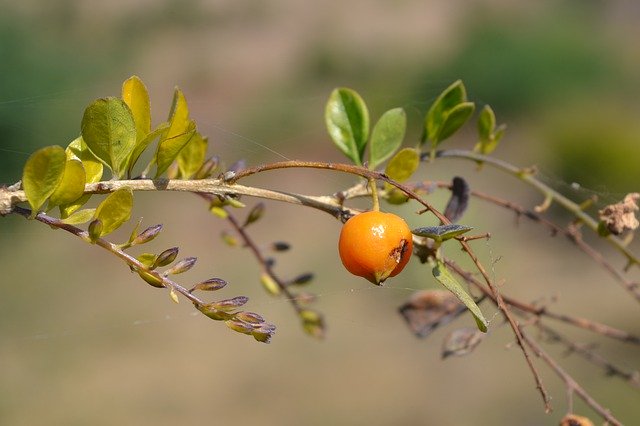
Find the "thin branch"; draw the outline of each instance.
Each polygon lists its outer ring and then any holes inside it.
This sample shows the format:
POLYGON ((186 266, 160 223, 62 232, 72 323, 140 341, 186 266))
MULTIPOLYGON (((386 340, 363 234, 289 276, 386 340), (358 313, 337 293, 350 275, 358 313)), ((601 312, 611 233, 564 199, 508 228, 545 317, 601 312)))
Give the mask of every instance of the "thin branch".
MULTIPOLYGON (((612 327, 593 321, 583 318, 575 317, 550 311, 545 307, 540 307, 525 303, 504 295, 504 301, 515 308, 524 312, 538 316, 545 316, 549 318, 555 319, 579 328, 585 329, 607 337, 616 339, 627 343, 640 344, 640 337, 612 327)), ((492 295, 487 288, 483 286, 481 282, 472 276, 472 274, 462 268, 450 259, 445 259, 446 265, 467 282, 495 301, 492 295)))
MULTIPOLYGON (((455 158, 469 160, 486 164, 510 174, 528 184, 543 194, 547 202, 555 201, 562 206, 593 231, 597 233, 598 226, 598 222, 582 210, 580 205, 572 201, 547 185, 543 183, 534 176, 535 170, 532 168, 520 168, 502 160, 470 151, 462 150, 444 150, 436 152, 436 158, 455 158)), ((626 257, 629 264, 640 264, 640 258, 629 250, 624 241, 612 234, 604 238, 626 257)), ((424 154, 422 159, 427 161, 428 155, 424 154)))
POLYGON ((606 375, 617 376, 626 381, 633 387, 640 388, 640 372, 636 371, 627 371, 615 365, 597 353, 593 351, 586 345, 576 343, 549 327, 538 321, 534 325, 548 336, 552 341, 556 341, 566 346, 571 353, 576 353, 593 364, 605 370, 606 375))
MULTIPOLYGON (((94 240, 94 244, 106 250, 115 256, 121 259, 135 271, 143 271, 154 277, 166 287, 179 293, 196 305, 206 305, 204 301, 191 293, 184 287, 165 276, 155 271, 149 269, 143 264, 135 258, 122 250, 116 245, 102 238, 94 240)), ((34 219, 55 228, 64 230, 78 237, 86 242, 90 241, 88 232, 72 225, 64 223, 58 219, 47 215, 43 213, 38 213, 34 219)), ((31 211, 14 205, 13 212, 27 218, 31 216, 31 211)))
POLYGON ((232 214, 228 214, 227 219, 235 230, 240 236, 245 244, 251 251, 263 270, 263 272, 269 275, 278 286, 280 290, 290 302, 297 313, 299 313, 303 310, 294 294, 291 293, 286 283, 278 277, 273 270, 272 266, 269 264, 256 244, 246 231, 235 218, 232 214))
POLYGON ((538 357, 542 359, 563 381, 570 395, 574 392, 589 406, 594 410, 608 422, 616 426, 620 426, 623 424, 613 416, 610 411, 602 406, 593 398, 587 393, 585 389, 556 362, 551 356, 547 354, 537 342, 529 337, 523 330, 520 330, 523 338, 526 343, 538 357))

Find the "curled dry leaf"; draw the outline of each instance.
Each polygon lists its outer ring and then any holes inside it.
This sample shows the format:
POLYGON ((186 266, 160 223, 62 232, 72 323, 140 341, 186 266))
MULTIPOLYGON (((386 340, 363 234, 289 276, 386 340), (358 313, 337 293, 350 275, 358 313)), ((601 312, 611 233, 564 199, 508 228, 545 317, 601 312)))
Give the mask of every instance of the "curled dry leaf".
POLYGON ((413 293, 409 301, 400 307, 399 311, 407 323, 411 331, 418 337, 422 338, 426 337, 439 326, 444 325, 450 322, 457 316, 465 311, 465 307, 454 294, 445 290, 422 290, 413 293))
POLYGON ((586 417, 580 416, 573 414, 568 414, 560 421, 560 426, 594 426, 590 419, 586 417))
POLYGON ((465 327, 465 328, 456 329, 450 332, 445 338, 443 342, 442 353, 442 359, 446 358, 450 356, 463 356, 472 352, 481 342, 486 335, 486 334, 480 331, 476 328, 465 327))
POLYGON ((627 230, 635 230, 640 225, 634 213, 638 210, 637 200, 640 199, 640 193, 630 193, 625 196, 624 200, 618 203, 606 206, 605 208, 599 211, 599 217, 609 231, 614 235, 618 235, 627 230))
POLYGON ((462 216, 467 209, 470 195, 470 188, 467 182, 462 178, 457 176, 452 179, 451 196, 443 214, 453 223, 457 222, 462 216))

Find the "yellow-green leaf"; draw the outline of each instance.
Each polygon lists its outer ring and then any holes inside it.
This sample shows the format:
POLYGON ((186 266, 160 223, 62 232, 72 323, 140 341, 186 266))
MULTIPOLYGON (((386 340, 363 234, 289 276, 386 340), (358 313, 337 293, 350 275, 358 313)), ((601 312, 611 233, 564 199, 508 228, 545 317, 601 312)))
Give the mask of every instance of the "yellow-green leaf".
POLYGON ((136 139, 139 143, 151 130, 151 123, 150 102, 147 89, 139 77, 134 75, 124 82, 122 88, 122 100, 128 105, 131 110, 135 124, 136 130, 136 139))
POLYGON ((97 208, 94 215, 94 219, 99 219, 102 223, 102 229, 100 233, 100 237, 109 234, 119 227, 124 223, 129 220, 133 204, 133 198, 132 191, 126 187, 115 191, 108 196, 97 208))
POLYGON ((169 129, 162 136, 158 144, 158 148, 156 154, 156 177, 162 175, 176 158, 180 152, 192 137, 196 130, 195 122, 189 119, 189 112, 186 100, 182 92, 176 88, 169 121, 169 129))
POLYGON ((86 108, 82 121, 81 133, 84 141, 93 154, 105 164, 111 168, 115 177, 120 178, 126 172, 129 158, 136 144, 136 128, 131 110, 125 102, 118 98, 111 97, 96 100, 86 108))
POLYGON ((183 179, 190 179, 202 166, 205 160, 208 139, 204 137, 198 132, 195 132, 193 136, 180 152, 177 158, 178 165, 180 172, 180 177, 183 179))
POLYGON ((64 219, 63 218, 61 222, 72 225, 76 225, 86 223, 92 220, 95 213, 95 209, 84 209, 77 211, 64 219))
POLYGON ((85 172, 85 179, 86 183, 95 183, 100 181, 102 177, 104 168, 102 163, 93 155, 84 142, 81 135, 69 144, 66 149, 67 159, 76 159, 81 161, 85 172))
POLYGON ((417 150, 412 148, 404 148, 397 153, 388 163, 385 170, 385 174, 390 178, 398 182, 403 182, 409 179, 417 169, 420 163, 420 156, 417 150))
POLYGON ((129 160, 127 174, 128 172, 129 177, 131 176, 133 169, 138 160, 140 156, 144 151, 153 141, 164 133, 169 127, 169 123, 163 122, 155 129, 146 135, 142 140, 138 141, 132 152, 129 160))
POLYGON ((77 200, 82 196, 84 192, 86 175, 82 163, 78 160, 72 159, 66 161, 62 179, 49 198, 48 210, 56 206, 71 203, 77 200))
POLYGON ((34 215, 51 195, 59 184, 63 177, 65 168, 66 156, 64 149, 59 146, 50 146, 41 149, 33 153, 29 158, 25 164, 23 172, 22 182, 26 197, 32 209, 34 215))

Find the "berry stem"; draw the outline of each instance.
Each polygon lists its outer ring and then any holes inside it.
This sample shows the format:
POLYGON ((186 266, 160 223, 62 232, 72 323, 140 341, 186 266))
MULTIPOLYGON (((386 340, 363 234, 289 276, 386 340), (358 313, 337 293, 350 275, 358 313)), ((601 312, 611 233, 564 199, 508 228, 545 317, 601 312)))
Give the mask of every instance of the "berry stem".
POLYGON ((380 211, 380 206, 378 193, 376 181, 373 177, 369 177, 368 179, 368 183, 371 189, 372 201, 373 202, 372 207, 372 211, 380 211))

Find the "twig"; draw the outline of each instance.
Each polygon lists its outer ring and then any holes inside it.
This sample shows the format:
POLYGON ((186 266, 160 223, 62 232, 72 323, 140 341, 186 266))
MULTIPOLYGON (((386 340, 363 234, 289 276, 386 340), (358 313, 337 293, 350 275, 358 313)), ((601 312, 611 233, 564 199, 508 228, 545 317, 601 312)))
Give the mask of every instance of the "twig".
MULTIPOLYGON (((166 287, 179 293, 196 305, 200 306, 207 303, 191 293, 184 287, 165 276, 155 271, 149 269, 143 264, 135 258, 122 250, 116 245, 102 238, 98 238, 93 242, 98 246, 106 250, 122 260, 134 270, 139 271, 143 271, 154 277, 166 287)), ((58 219, 47 215, 43 213, 38 213, 34 219, 55 228, 64 230, 78 237, 84 241, 89 241, 89 236, 88 232, 69 224, 64 223, 58 219)), ((27 218, 31 216, 31 211, 14 205, 13 212, 27 218)))
MULTIPOLYGON (((631 334, 622 330, 584 318, 575 317, 550 311, 545 307, 540 307, 525 303, 506 296, 502 297, 506 303, 522 311, 539 316, 544 316, 561 321, 576 327, 588 330, 607 337, 616 339, 627 343, 640 344, 640 337, 631 334)), ((450 259, 445 259, 445 264, 466 281, 493 299, 492 294, 484 287, 480 281, 475 278, 467 271, 462 268, 450 259)))
POLYGON ((586 390, 573 379, 552 357, 548 355, 536 341, 532 339, 521 329, 520 331, 523 338, 526 343, 536 355, 542 359, 564 382, 565 386, 570 394, 574 392, 589 406, 607 421, 613 425, 620 426, 623 424, 613 416, 607 409, 602 406, 586 392, 586 390))
POLYGON ((263 272, 269 275, 278 286, 280 290, 290 302, 298 315, 303 309, 300 305, 297 298, 290 291, 287 285, 275 273, 271 265, 267 261, 258 247, 246 231, 239 223, 232 214, 228 213, 227 219, 238 234, 242 239, 244 243, 251 251, 263 270, 263 272))
MULTIPOLYGON (((470 151, 453 149, 455 150, 444 150, 436 152, 436 158, 458 158, 486 164, 510 174, 528 184, 543 194, 545 200, 549 202, 554 201, 561 205, 583 223, 593 231, 597 233, 598 226, 598 222, 583 211, 580 205, 572 201, 539 180, 535 178, 533 169, 519 168, 505 161, 470 151)), ((624 241, 614 235, 610 235, 604 238, 625 256, 630 265, 635 265, 640 264, 640 258, 629 250, 624 241)), ((428 154, 423 154, 423 160, 428 159, 428 154)))
POLYGON ((597 353, 591 350, 585 345, 578 344, 549 327, 538 321, 534 325, 551 339, 564 345, 572 352, 581 356, 593 364, 604 369, 607 375, 617 376, 628 382, 632 387, 640 388, 640 373, 637 371, 627 371, 613 364, 597 353))

